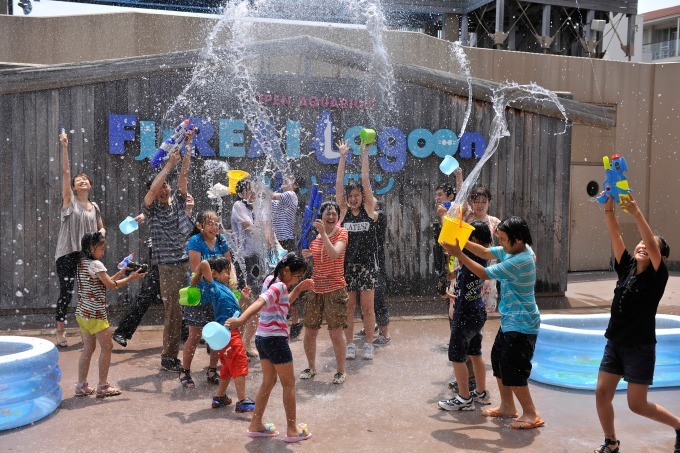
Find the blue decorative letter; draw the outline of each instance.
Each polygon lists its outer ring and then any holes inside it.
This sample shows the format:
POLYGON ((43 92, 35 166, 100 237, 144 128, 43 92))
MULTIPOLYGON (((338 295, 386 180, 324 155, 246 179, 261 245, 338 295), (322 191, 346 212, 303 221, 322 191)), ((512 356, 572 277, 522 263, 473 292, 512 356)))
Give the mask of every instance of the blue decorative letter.
POLYGON ((434 149, 436 155, 442 158, 448 155, 455 155, 459 144, 459 140, 456 134, 452 131, 448 129, 441 129, 435 132, 434 137, 435 144, 434 149))
POLYGON ((393 173, 402 170, 406 162, 406 138, 404 134, 400 129, 390 127, 384 129, 378 134, 377 141, 379 149, 386 155, 382 156, 377 159, 380 166, 384 171, 393 173), (392 158, 393 160, 387 159, 392 158))
POLYGON ((416 129, 411 132, 408 137, 408 148, 412 155, 418 158, 424 158, 429 156, 432 152, 434 147, 433 144, 433 135, 429 130, 420 128, 422 129, 416 129), (420 140, 424 140, 422 146, 419 144, 420 140))
POLYGON ((227 157, 245 157, 245 152, 244 137, 245 125, 244 121, 239 119, 219 119, 219 150, 220 156, 227 157))
POLYGON ((482 135, 476 132, 466 132, 461 136, 460 143, 460 148, 459 157, 464 158, 471 158, 473 157, 478 159, 482 157, 485 152, 487 144, 486 141, 482 135))
POLYGON ((110 154, 120 155, 124 154, 124 145, 125 141, 135 141, 135 132, 137 117, 136 115, 125 115, 109 114, 109 150, 110 154))

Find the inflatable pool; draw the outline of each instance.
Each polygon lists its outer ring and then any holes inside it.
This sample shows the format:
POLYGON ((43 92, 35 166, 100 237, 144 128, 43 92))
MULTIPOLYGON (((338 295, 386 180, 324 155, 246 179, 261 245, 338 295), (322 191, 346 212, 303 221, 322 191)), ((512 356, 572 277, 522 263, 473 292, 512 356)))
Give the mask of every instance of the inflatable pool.
MULTIPOLYGON (((609 319, 609 313, 595 315, 541 315, 541 324, 532 365, 531 379, 538 382, 569 388, 591 390, 595 390, 599 366, 606 342, 604 335, 609 319)), ((654 382, 653 388, 680 386, 680 317, 669 315, 656 315, 656 336, 657 340, 654 382)), ((617 389, 627 389, 627 383, 621 380, 617 389)))
POLYGON ((14 336, 0 336, 0 430, 5 430, 29 424, 46 416, 53 412, 61 402, 62 392, 59 383, 62 376, 58 364, 59 355, 53 342, 38 338, 14 336))

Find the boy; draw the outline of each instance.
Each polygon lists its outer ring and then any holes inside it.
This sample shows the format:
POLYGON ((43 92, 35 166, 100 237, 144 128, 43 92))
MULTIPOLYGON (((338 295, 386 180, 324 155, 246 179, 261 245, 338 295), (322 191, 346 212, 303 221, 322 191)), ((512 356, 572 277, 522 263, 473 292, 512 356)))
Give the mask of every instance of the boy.
MULTIPOLYGON (((457 276, 456 288, 457 288, 455 309, 451 321, 451 333, 448 353, 449 359, 453 364, 456 382, 468 382, 469 377, 468 368, 465 364, 469 357, 472 362, 476 378, 476 388, 471 391, 464 386, 458 390, 456 396, 448 400, 439 401, 438 405, 442 409, 449 411, 457 410, 462 411, 475 410, 474 401, 484 404, 488 404, 488 393, 485 388, 485 365, 482 356, 482 329, 487 318, 485 303, 481 296, 485 280, 475 275, 467 267, 462 266, 457 276)), ((487 223, 480 221, 473 221, 472 225, 475 229, 468 240, 486 247, 491 243, 491 232, 487 223)), ((467 256, 482 266, 486 266, 486 260, 478 258, 468 251, 463 251, 467 256)))
MULTIPOLYGON (((215 315, 215 321, 224 326, 226 320, 235 316, 241 311, 235 296, 229 287, 230 273, 230 263, 224 256, 220 256, 206 260, 201 261, 196 273, 191 277, 191 285, 196 286, 201 290, 202 303, 209 302, 213 304, 215 315)), ((229 405, 232 401, 226 395, 226 390, 231 379, 233 378, 239 400, 234 411, 241 413, 254 411, 254 401, 246 397, 246 385, 245 378, 248 374, 248 359, 239 331, 235 329, 230 329, 231 339, 227 346, 217 353, 221 364, 220 373, 220 379, 216 396, 212 399, 212 407, 217 408, 229 405)), ((250 289, 246 286, 242 291, 242 298, 246 299, 250 298, 250 289)))
POLYGON ((442 183, 435 188, 435 202, 438 210, 437 217, 432 226, 435 241, 433 246, 434 266, 434 270, 436 278, 436 283, 437 293, 444 299, 448 299, 447 290, 449 285, 448 276, 448 259, 442 247, 438 242, 438 237, 441 231, 442 226, 442 222, 441 218, 444 214, 439 213, 445 207, 441 204, 445 202, 451 203, 454 199, 456 193, 450 183, 442 183))
POLYGON ((501 247, 486 248, 469 240, 464 247, 482 259, 498 259, 498 263, 486 268, 465 255, 457 244, 444 244, 444 249, 450 254, 456 256, 463 265, 480 278, 500 280, 502 292, 499 307, 501 318, 501 325, 494 342, 491 355, 493 373, 497 380, 501 401, 499 407, 483 411, 482 415, 489 417, 504 417, 517 418, 509 426, 514 429, 530 429, 545 425, 534 404, 528 386, 528 380, 531 370, 531 364, 540 323, 540 314, 535 300, 534 289, 536 278, 534 254, 530 247, 532 238, 526 221, 518 217, 510 217, 500 223, 497 234, 501 247), (513 396, 517 398, 523 410, 522 415, 518 417, 513 396))
POLYGON ((669 276, 665 262, 669 255, 670 248, 664 239, 654 235, 633 197, 629 195, 630 199, 621 201, 621 208, 629 212, 634 219, 642 240, 635 248, 632 255, 626 250, 614 209, 614 200, 610 195, 604 206, 605 219, 613 250, 618 278, 611 309, 611 316, 605 335, 607 342, 599 370, 596 392, 596 408, 605 437, 604 443, 594 451, 598 453, 618 453, 620 444, 615 434, 613 400, 617 386, 622 377, 628 383, 627 397, 629 408, 635 413, 670 426, 676 430, 675 452, 680 453, 680 418, 662 407, 647 400, 648 388, 653 382, 655 359, 655 315, 669 276))

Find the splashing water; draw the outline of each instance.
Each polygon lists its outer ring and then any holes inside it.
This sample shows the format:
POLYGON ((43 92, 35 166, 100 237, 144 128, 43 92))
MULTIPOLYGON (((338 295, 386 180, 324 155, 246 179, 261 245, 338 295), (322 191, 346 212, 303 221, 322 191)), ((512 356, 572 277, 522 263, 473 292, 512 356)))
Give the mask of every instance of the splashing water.
POLYGON ((472 80, 469 61, 459 40, 456 42, 452 42, 449 47, 449 52, 455 63, 457 63, 459 72, 465 76, 468 84, 468 100, 465 114, 461 128, 457 137, 461 137, 464 133, 471 114, 471 111, 473 103, 472 80))
POLYGON ((560 134, 566 133, 567 128, 567 114, 555 93, 533 83, 526 85, 520 85, 516 83, 505 82, 498 87, 494 92, 492 100, 494 115, 491 125, 490 139, 484 154, 472 171, 466 178, 454 201, 448 211, 447 216, 458 217, 462 207, 481 172, 483 165, 495 154, 501 138, 506 137, 510 135, 505 117, 505 110, 511 103, 520 101, 524 99, 544 99, 555 104, 564 118, 565 122, 564 130, 560 134))

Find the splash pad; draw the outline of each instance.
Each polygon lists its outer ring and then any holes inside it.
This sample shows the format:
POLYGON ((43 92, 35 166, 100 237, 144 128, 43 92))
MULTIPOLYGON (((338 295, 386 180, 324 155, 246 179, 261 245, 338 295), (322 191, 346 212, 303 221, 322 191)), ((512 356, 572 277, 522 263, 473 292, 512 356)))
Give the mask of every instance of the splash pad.
POLYGON ((61 401, 62 393, 59 383, 61 379, 61 373, 58 363, 59 354, 54 344, 46 340, 32 337, 0 336, 0 430, 5 430, 29 424, 50 414, 57 408, 61 401))
MULTIPOLYGON (((604 335, 610 317, 609 313, 595 315, 541 315, 541 325, 532 362, 533 368, 530 378, 537 382, 568 388, 587 390, 595 390, 599 366, 604 350, 606 342, 604 335)), ((656 362, 653 388, 680 386, 680 359, 677 352, 680 347, 680 316, 656 315, 656 362)), ((627 383, 621 379, 617 389, 627 389, 627 383)))

